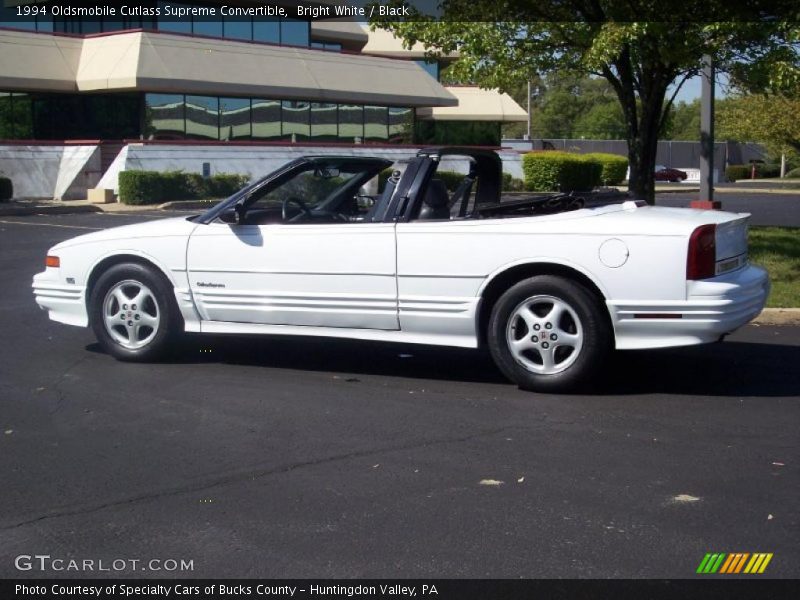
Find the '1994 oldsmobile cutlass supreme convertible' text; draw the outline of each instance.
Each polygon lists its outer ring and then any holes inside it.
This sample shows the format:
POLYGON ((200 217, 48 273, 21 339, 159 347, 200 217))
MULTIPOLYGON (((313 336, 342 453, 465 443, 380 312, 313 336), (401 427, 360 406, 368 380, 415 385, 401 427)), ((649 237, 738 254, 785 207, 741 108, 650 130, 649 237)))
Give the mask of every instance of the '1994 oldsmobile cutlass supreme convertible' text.
POLYGON ((770 287, 766 271, 747 262, 747 214, 652 207, 631 201, 592 207, 572 196, 500 198, 501 163, 494 152, 455 148, 426 150, 382 177, 391 162, 381 158, 313 157, 297 159, 196 217, 167 219, 95 232, 62 242, 48 251, 45 271, 34 276, 35 301, 56 321, 79 326, 91 325, 104 348, 119 360, 156 360, 179 332, 329 336, 488 349, 502 372, 523 388, 559 392, 589 382, 611 350, 669 347, 717 341, 754 318, 762 310, 770 287), (451 194, 435 171, 453 154, 469 162, 470 171, 451 194))

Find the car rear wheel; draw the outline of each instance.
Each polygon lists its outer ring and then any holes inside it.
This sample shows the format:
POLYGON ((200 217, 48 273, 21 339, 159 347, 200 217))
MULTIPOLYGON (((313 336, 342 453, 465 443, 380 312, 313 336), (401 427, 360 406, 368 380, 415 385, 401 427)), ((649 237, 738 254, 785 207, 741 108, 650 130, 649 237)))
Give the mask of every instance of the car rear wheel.
POLYGON ((150 361, 161 357, 171 344, 180 323, 180 317, 172 295, 171 287, 159 273, 143 265, 132 263, 115 265, 100 276, 92 291, 90 301, 90 321, 96 337, 106 351, 117 359, 132 361, 150 361))
POLYGON ((515 284, 502 295, 493 308, 488 327, 488 343, 493 359, 504 374, 523 389, 546 392, 572 391, 590 382, 610 352, 612 346, 610 329, 601 307, 593 295, 580 284, 561 277, 544 275, 530 278, 515 284))

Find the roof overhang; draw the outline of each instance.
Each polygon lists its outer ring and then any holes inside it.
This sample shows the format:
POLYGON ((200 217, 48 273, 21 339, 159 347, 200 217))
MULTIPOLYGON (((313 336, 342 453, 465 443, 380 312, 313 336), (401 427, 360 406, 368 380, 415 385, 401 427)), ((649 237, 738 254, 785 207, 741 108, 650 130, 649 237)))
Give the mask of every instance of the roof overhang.
POLYGON ((250 96, 273 99, 302 99, 310 101, 416 107, 455 106, 459 100, 413 62, 296 47, 280 46, 152 32, 139 31, 77 38, 22 32, 0 30, 0 89, 17 89, 21 91, 139 91, 224 96, 250 96))
POLYGON ((506 93, 502 93, 497 90, 487 90, 469 86, 455 86, 446 88, 458 99, 458 105, 454 107, 427 107, 417 109, 417 117, 421 120, 446 121, 483 121, 506 122, 522 122, 527 121, 528 116, 526 111, 521 107, 506 93))

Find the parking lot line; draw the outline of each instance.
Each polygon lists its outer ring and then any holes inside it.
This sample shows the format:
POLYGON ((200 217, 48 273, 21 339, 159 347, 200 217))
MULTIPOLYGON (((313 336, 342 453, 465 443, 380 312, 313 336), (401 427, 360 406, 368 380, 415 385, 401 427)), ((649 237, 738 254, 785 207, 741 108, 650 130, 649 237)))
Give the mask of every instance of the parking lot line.
POLYGON ((12 221, 4 220, 0 220, 0 224, 24 225, 43 226, 63 228, 73 229, 94 230, 101 230, 105 228, 99 227, 93 227, 73 225, 67 225, 50 223, 38 222, 12 221))

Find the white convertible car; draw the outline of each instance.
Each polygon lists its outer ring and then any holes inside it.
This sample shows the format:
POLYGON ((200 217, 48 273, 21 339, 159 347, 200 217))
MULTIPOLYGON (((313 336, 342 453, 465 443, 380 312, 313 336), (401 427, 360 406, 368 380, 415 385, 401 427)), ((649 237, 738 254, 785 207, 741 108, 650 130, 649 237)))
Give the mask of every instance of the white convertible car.
POLYGON ((766 271, 747 262, 747 214, 653 207, 631 201, 594 206, 575 196, 501 197, 501 162, 494 152, 459 148, 443 148, 424 151, 391 172, 391 162, 381 158, 313 157, 297 159, 202 214, 114 228, 73 238, 49 249, 45 270, 32 280, 36 301, 55 321, 93 329, 102 346, 119 360, 156 360, 179 332, 324 336, 488 349, 502 372, 524 389, 559 392, 589 382, 612 349, 642 349, 716 342, 754 318, 763 308, 770 287, 766 271), (472 166, 460 185, 450 193, 436 172, 444 156, 459 155, 472 166))

